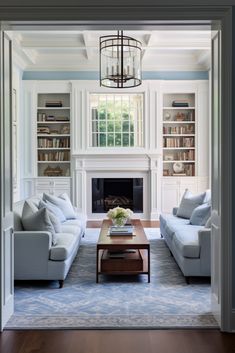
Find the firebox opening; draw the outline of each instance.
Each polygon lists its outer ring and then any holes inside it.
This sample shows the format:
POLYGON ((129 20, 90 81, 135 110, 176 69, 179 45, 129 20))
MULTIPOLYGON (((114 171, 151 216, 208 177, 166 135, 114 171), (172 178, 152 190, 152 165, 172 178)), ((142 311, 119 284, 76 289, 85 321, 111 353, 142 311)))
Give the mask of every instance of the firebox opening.
POLYGON ((133 212, 138 213, 143 213, 143 178, 92 178, 92 213, 106 213, 109 209, 117 207, 130 208, 133 212))

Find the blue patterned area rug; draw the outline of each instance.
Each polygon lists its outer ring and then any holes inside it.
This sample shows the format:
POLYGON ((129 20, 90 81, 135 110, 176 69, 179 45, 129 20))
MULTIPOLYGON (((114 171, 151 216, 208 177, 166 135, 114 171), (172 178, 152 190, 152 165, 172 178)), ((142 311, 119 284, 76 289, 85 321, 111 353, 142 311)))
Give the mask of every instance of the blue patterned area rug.
POLYGON ((200 278, 195 279, 188 285, 168 249, 157 228, 146 228, 145 231, 150 241, 151 251, 151 283, 147 283, 147 275, 100 277, 100 283, 96 284, 95 280, 96 260, 96 244, 100 229, 87 229, 86 235, 83 239, 77 256, 64 283, 64 288, 58 289, 58 281, 17 282, 15 288, 15 312, 7 325, 8 329, 106 329, 177 328, 216 328, 217 324, 210 311, 210 284, 208 279, 200 278))

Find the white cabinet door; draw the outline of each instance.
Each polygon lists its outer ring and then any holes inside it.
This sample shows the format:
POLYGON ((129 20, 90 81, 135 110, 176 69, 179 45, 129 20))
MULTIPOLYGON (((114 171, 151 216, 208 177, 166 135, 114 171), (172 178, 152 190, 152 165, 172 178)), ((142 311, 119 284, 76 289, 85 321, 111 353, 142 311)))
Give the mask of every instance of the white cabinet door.
POLYGON ((162 198, 162 212, 165 213, 170 213, 172 212, 172 208, 178 206, 179 194, 179 187, 178 183, 179 183, 178 179, 168 180, 164 180, 163 178, 162 185, 162 195, 161 200, 162 198))
POLYGON ((70 178, 60 179, 53 178, 44 179, 40 179, 40 178, 37 180, 36 187, 37 194, 42 194, 43 192, 51 194, 57 196, 63 193, 67 193, 70 198, 71 196, 71 183, 70 178))

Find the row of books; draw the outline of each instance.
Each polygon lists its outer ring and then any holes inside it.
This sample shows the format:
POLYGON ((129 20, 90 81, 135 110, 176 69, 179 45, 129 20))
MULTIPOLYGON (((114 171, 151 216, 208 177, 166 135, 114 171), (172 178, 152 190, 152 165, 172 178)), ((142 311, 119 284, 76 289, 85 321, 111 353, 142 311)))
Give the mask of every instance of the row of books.
POLYGON ((169 161, 174 160, 185 161, 189 160, 191 161, 195 159, 195 152, 194 150, 191 150, 187 151, 183 151, 172 154, 165 154, 164 157, 164 161, 169 161))
POLYGON ((172 102, 172 106, 175 107, 187 107, 189 106, 189 102, 185 100, 175 100, 172 102))
POLYGON ((188 147, 193 147, 195 146, 194 141, 194 137, 173 137, 175 138, 169 137, 163 137, 163 147, 174 147, 178 148, 183 147, 183 148, 188 147))
POLYGON ((45 104, 46 107, 62 107, 63 105, 61 100, 55 100, 53 101, 46 101, 45 104))
POLYGON ((56 116, 52 114, 38 113, 37 117, 37 121, 39 122, 50 121, 59 121, 57 122, 64 121, 69 121, 69 118, 66 116, 56 116))
POLYGON ((70 159, 70 152, 68 151, 58 151, 56 152, 38 152, 38 161, 69 161, 70 159))
POLYGON ((178 126, 174 127, 168 126, 163 126, 163 134, 194 134, 194 126, 192 125, 187 125, 185 126, 178 126))
POLYGON ((38 138, 38 148, 69 148, 70 146, 70 139, 68 138, 53 138, 49 139, 45 138, 38 138))

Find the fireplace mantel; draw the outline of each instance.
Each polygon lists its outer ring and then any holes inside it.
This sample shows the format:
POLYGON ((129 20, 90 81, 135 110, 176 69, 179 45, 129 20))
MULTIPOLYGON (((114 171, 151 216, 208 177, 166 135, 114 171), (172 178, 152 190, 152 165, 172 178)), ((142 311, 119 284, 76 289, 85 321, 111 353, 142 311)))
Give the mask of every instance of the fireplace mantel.
POLYGON ((73 201, 80 211, 87 214, 88 219, 101 219, 105 217, 105 214, 92 214, 91 182, 92 178, 113 177, 128 178, 132 177, 136 178, 141 177, 144 181, 144 209, 143 213, 137 215, 142 219, 158 219, 161 201, 161 190, 159 190, 161 174, 161 155, 149 155, 145 154, 135 155, 86 155, 74 155, 73 158, 74 173, 73 182, 74 197, 73 201))

